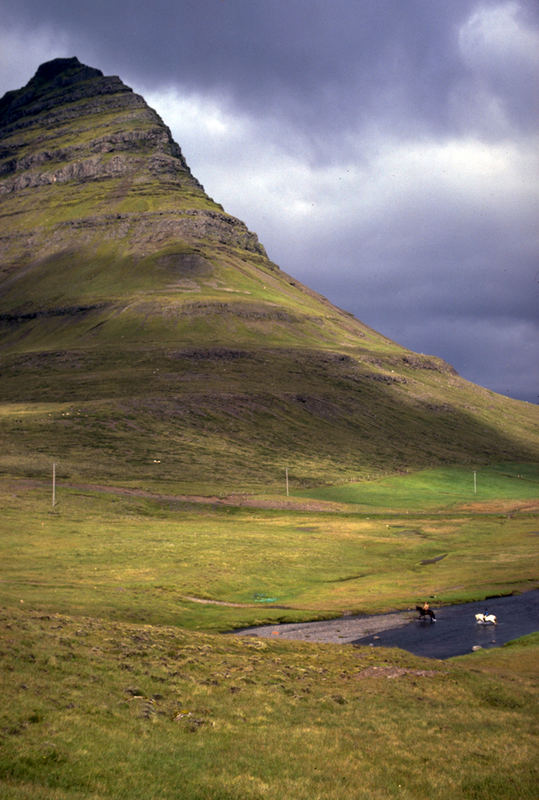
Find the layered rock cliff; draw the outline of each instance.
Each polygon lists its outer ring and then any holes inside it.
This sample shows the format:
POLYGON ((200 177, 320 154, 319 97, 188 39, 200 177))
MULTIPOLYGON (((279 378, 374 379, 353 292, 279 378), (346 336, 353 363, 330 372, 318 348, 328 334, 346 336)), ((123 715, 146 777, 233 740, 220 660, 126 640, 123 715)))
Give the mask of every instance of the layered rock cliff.
POLYGON ((55 60, 43 65, 24 88, 7 93, 0 102, 0 201, 18 207, 20 213, 13 215, 9 233, 3 235, 2 245, 14 259, 25 245, 46 253, 70 244, 70 226, 89 229, 106 239, 117 238, 122 225, 138 226, 138 245, 154 248, 173 237, 194 241, 208 237, 263 253, 257 238, 243 223, 227 214, 205 194, 203 188, 191 173, 179 147, 157 114, 117 77, 105 77, 99 70, 82 65, 77 58, 55 60), (39 220, 39 212, 54 210, 59 218, 55 227, 50 218, 39 220), (84 187, 94 189, 91 198, 84 194, 84 187), (23 208, 16 196, 24 194, 23 208))

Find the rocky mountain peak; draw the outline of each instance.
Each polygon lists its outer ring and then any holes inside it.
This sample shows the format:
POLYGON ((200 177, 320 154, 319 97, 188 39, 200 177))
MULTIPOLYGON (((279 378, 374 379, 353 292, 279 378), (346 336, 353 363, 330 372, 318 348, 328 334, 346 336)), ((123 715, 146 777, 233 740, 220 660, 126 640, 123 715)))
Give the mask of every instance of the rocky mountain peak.
POLYGON ((10 220, 4 239, 5 262, 0 264, 0 270, 12 271, 12 267, 29 249, 47 258, 61 251, 80 247, 81 241, 117 241, 125 239, 119 228, 135 230, 136 250, 154 251, 175 240, 191 242, 209 239, 228 242, 262 254, 264 250, 253 233, 240 221, 223 212, 222 207, 207 196, 202 186, 192 174, 179 146, 157 113, 117 76, 105 76, 100 70, 83 64, 74 57, 55 59, 41 65, 25 87, 6 94, 0 101, 0 220, 3 206, 17 204, 19 212, 15 218, 10 211, 5 218, 10 220))
POLYGON ((133 91, 117 77, 105 78, 100 70, 82 64, 77 58, 59 58, 42 64, 27 84, 21 89, 7 92, 0 101, 0 130, 4 135, 19 127, 27 127, 32 124, 31 119, 54 107, 59 103, 77 102, 89 97, 122 92, 129 93, 133 91))
POLYGON ((82 80, 86 80, 93 77, 103 77, 103 73, 98 69, 82 64, 76 56, 71 58, 56 58, 39 66, 34 77, 30 80, 29 85, 38 86, 45 84, 58 78, 61 85, 67 85, 82 80))
POLYGON ((0 102, 0 180, 0 195, 39 186, 116 178, 129 176, 139 184, 149 174, 194 189, 202 190, 200 184, 195 180, 169 130, 153 110, 116 76, 104 76, 100 70, 83 64, 75 57, 55 59, 41 65, 28 83, 21 89, 6 93, 0 102))

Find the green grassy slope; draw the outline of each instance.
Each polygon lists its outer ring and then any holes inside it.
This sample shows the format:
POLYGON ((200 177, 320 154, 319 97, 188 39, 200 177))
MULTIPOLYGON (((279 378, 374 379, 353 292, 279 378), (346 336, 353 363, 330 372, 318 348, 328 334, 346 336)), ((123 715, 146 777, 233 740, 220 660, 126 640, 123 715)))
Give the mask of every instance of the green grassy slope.
POLYGON ((536 671, 529 672, 538 651, 537 637, 500 650, 504 659, 492 652, 452 664, 417 658, 401 651, 264 641, 189 633, 174 628, 143 626, 15 609, 1 611, 0 666, 6 679, 0 716, 0 788, 4 800, 115 800, 119 798, 181 800, 388 800, 395 797, 410 800, 533 800, 538 778, 534 730, 537 710, 536 671))
POLYGON ((365 326, 277 268, 251 233, 203 192, 159 117, 117 79, 103 78, 70 61, 39 72, 27 88, 0 103, 0 360, 2 372, 0 399, 1 469, 20 475, 40 474, 55 459, 66 476, 214 491, 274 489, 287 466, 297 486, 349 481, 387 472, 448 463, 531 462, 539 455, 539 427, 536 407, 504 398, 463 381, 442 360, 412 353, 365 326))

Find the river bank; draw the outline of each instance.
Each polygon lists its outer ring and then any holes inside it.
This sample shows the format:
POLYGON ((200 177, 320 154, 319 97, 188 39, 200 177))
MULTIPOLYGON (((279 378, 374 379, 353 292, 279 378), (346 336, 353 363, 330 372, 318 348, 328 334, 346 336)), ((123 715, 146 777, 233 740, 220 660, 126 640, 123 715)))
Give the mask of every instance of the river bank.
POLYGON ((416 615, 416 611, 398 611, 378 615, 341 617, 329 620, 301 623, 284 623, 275 625, 251 627, 234 632, 241 635, 266 637, 275 636, 285 639, 309 641, 327 643, 353 643, 359 638, 408 625, 416 615))
POLYGON ((331 620, 306 623, 286 623, 277 625, 253 627, 234 632, 239 635, 267 637, 276 636, 286 639, 328 643, 369 645, 401 648, 422 656, 443 659, 471 652, 475 649, 499 646, 511 640, 539 630, 539 590, 534 590, 518 595, 495 598, 489 600, 443 607, 436 610, 437 623, 418 623, 416 610, 393 612, 379 615, 343 617, 331 620), (496 626, 480 626, 475 620, 475 614, 486 609, 496 615, 498 621, 496 626))

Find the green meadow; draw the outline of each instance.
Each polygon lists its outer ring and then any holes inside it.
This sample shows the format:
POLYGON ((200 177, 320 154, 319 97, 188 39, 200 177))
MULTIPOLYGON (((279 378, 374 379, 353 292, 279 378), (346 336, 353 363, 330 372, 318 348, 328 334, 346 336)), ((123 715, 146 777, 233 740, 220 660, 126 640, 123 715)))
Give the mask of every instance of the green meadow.
POLYGON ((282 496, 259 498, 264 507, 198 503, 122 490, 57 484, 54 509, 49 482, 12 477, 0 484, 0 656, 3 702, 0 714, 0 792, 5 800, 282 800, 344 800, 402 798, 425 800, 534 798, 537 784, 537 666, 539 634, 500 648, 442 662, 391 649, 305 643, 226 635, 232 629, 254 624, 316 619, 408 608, 428 596, 437 605, 538 587, 537 470, 527 465, 504 465, 477 472, 477 495, 469 488, 470 470, 434 470, 310 493, 326 511, 309 510, 309 500, 282 496))
POLYGON ((417 510, 448 508, 470 503, 481 504, 504 501, 536 501, 539 496, 539 468, 534 464, 499 464, 476 467, 452 467, 421 470, 407 475, 394 475, 380 480, 295 492, 294 495, 379 508, 417 510))
MULTIPOLYGON (((514 479, 508 467, 491 470, 506 510, 485 511, 483 503, 445 508, 447 498, 440 488, 448 471, 440 470, 364 484, 362 499, 370 491, 379 498, 381 508, 363 512, 342 502, 345 490, 321 490, 317 495, 342 500, 333 512, 197 504, 165 497, 57 486, 54 510, 49 487, 15 480, 5 485, 0 523, 3 572, 0 597, 6 603, 11 597, 55 611, 97 614, 132 621, 221 631, 263 621, 313 619, 353 612, 376 612, 408 607, 427 595, 444 604, 526 589, 537 579, 537 520, 532 501, 538 485, 533 468, 520 465, 514 479), (392 491, 396 511, 387 512, 392 491), (438 497, 439 508, 433 508, 433 495, 438 497), (415 502, 415 514, 406 508, 415 502)), ((454 470, 453 501, 466 499, 457 489, 465 474, 454 470)), ((488 494, 489 507, 495 497, 488 494)))

